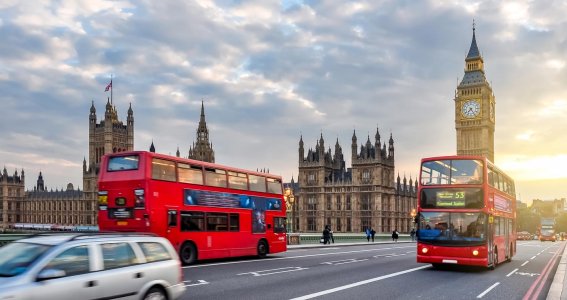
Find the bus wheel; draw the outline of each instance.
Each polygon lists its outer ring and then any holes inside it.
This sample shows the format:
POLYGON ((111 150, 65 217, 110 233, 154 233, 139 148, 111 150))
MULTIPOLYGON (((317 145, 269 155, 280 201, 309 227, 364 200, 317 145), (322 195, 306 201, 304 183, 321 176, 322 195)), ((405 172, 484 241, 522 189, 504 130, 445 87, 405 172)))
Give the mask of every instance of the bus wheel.
POLYGON ((179 254, 181 261, 184 265, 189 265, 194 263, 197 259, 197 250, 194 244, 190 242, 185 242, 182 246, 179 254))
POLYGON ((260 259, 261 258, 265 258, 268 252, 268 247, 267 243, 264 240, 260 240, 258 243, 257 248, 257 253, 260 259))

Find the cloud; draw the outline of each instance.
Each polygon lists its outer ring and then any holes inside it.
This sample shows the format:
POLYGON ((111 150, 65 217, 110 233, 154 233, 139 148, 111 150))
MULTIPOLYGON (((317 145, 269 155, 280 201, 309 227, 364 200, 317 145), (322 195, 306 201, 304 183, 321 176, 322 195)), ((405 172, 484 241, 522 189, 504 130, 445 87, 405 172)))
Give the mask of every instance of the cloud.
MULTIPOLYGON (((174 153, 178 147, 185 154, 193 141, 203 99, 211 138, 219 162, 243 168, 267 168, 289 180, 292 173, 297 175, 297 145, 301 133, 311 147, 323 131, 326 141, 339 141, 346 156, 350 158, 350 142, 354 128, 361 140, 379 127, 383 137, 393 135, 396 147, 396 172, 416 175, 421 157, 455 153, 454 91, 463 73, 464 59, 471 42, 472 21, 475 17, 477 43, 485 59, 486 73, 496 94, 496 163, 502 162, 521 178, 528 176, 521 164, 532 168, 560 157, 567 146, 564 129, 567 123, 562 117, 567 96, 564 89, 567 26, 563 20, 567 10, 561 3, 477 1, 422 1, 409 3, 384 1, 240 1, 146 2, 97 0, 88 2, 64 1, 1 1, 0 6, 0 83, 2 110, 0 121, 0 152, 5 164, 24 167, 34 173, 42 169, 47 180, 62 187, 69 181, 80 184, 82 159, 88 155, 88 113, 93 100, 100 122, 109 94, 103 89, 113 75, 113 103, 124 122, 130 102, 135 113, 135 149, 147 149, 153 139, 159 152, 174 153)), ((26 187, 31 187, 35 180, 26 180, 26 187)))

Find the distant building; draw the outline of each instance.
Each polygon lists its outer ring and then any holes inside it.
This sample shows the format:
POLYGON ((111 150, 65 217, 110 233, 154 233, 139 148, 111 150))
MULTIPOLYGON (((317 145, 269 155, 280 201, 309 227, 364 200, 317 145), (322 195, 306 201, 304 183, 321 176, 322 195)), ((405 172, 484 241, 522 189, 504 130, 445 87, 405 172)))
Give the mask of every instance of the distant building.
POLYGON ((215 161, 214 151, 212 145, 212 144, 209 140, 209 134, 205 119, 204 109, 204 105, 202 101, 202 104, 199 124, 197 130, 197 139, 190 148, 188 158, 197 160, 201 161, 214 163, 215 161))
POLYGON ((326 151, 322 133, 314 149, 309 149, 306 154, 302 137, 299 142, 299 169, 298 182, 285 183, 284 187, 292 188, 295 196, 295 203, 293 207, 293 232, 321 232, 325 225, 331 225, 334 232, 362 232, 367 228, 372 228, 378 232, 390 232, 394 230, 409 232, 414 224, 409 212, 416 206, 417 179, 415 184, 411 178, 408 183, 406 178, 401 181, 399 176, 394 180, 394 141, 391 135, 387 146, 385 141, 381 146, 380 135, 377 129, 373 144, 369 139, 358 149, 356 133, 353 133, 351 148, 352 168, 347 169, 341 146, 337 138, 333 155, 330 148, 326 151))
POLYGON ((566 198, 560 198, 562 199, 546 200, 534 199, 530 208, 531 211, 543 217, 551 218, 556 217, 561 213, 565 212, 565 206, 566 198))

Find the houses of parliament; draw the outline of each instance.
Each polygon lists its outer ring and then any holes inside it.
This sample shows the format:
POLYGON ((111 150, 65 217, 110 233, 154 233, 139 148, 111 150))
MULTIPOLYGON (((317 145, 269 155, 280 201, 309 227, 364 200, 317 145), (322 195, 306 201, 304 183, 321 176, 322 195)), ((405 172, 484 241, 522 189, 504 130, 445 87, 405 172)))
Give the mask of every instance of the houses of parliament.
MULTIPOLYGON (((97 200, 97 184, 99 167, 102 156, 111 153, 134 150, 134 114, 131 105, 128 109, 125 124, 119 119, 117 109, 108 98, 106 105, 103 119, 98 123, 94 100, 91 105, 89 116, 89 147, 88 160, 83 159, 83 184, 84 190, 76 189, 70 182, 65 189, 48 189, 45 183, 42 172, 40 172, 33 190, 25 191, 25 173, 23 169, 18 175, 17 169, 11 176, 5 167, 0 174, 0 229, 9 227, 16 223, 45 224, 95 226, 97 222, 98 205, 97 200)), ((204 105, 202 102, 200 119, 197 131, 197 141, 190 147, 187 157, 204 161, 214 162, 214 152, 209 141, 208 129, 205 120, 204 105)), ((155 147, 152 141, 150 151, 155 151, 155 147)), ((180 156, 179 148, 176 156, 180 156)))
MULTIPOLYGON (((293 232, 321 232, 327 224, 336 232, 361 232, 370 227, 379 232, 410 231, 413 225, 410 213, 417 205, 418 178, 402 178, 395 172, 395 151, 393 135, 383 140, 377 128, 372 140, 369 134, 364 143, 359 144, 359 137, 353 131, 350 153, 351 167, 347 167, 342 147, 338 140, 334 143, 334 151, 327 147, 322 133, 313 146, 306 146, 301 135, 298 147, 298 177, 283 185, 295 194, 295 203, 288 212, 293 232)), ((104 118, 99 123, 94 102, 90 106, 89 123, 89 148, 88 159, 83 160, 83 190, 75 189, 70 183, 65 190, 48 190, 40 171, 34 190, 25 191, 25 170, 11 174, 4 168, 0 175, 0 228, 6 228, 16 223, 28 223, 74 225, 97 225, 97 182, 99 165, 102 155, 116 152, 134 150, 134 114, 131 105, 128 109, 125 123, 120 120, 116 108, 109 99, 106 104, 104 118)), ((455 92, 454 102, 457 154, 483 155, 494 161, 495 97, 484 73, 484 61, 477 46, 474 26, 472 42, 465 60, 465 73, 455 92)), ((197 129, 196 140, 190 148, 187 157, 214 163, 215 157, 205 120, 204 107, 202 102, 199 125, 197 129)), ((149 151, 157 151, 153 141, 149 151)), ((180 156, 179 148, 175 155, 180 156)))

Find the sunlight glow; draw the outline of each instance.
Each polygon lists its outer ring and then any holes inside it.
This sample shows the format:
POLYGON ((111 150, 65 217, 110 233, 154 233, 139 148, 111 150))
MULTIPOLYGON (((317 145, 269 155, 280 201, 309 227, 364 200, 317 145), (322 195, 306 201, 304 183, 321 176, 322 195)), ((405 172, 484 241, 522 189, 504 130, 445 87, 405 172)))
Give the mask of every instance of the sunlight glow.
POLYGON ((556 179, 567 179, 567 154, 562 154, 558 155, 538 156, 509 156, 499 159, 499 166, 515 180, 533 180, 556 179))

